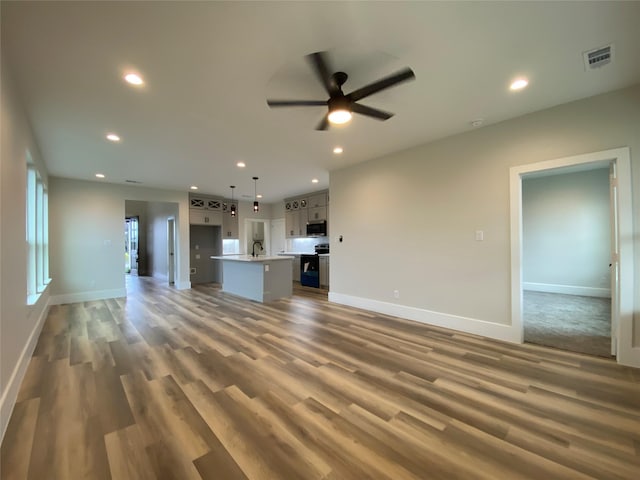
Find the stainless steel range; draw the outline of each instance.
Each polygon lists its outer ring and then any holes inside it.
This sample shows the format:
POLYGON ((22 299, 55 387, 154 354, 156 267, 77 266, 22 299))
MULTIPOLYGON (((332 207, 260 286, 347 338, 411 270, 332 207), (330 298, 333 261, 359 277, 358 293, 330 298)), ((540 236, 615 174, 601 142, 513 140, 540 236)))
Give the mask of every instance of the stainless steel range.
POLYGON ((318 288, 320 287, 319 270, 319 254, 325 254, 329 253, 329 246, 328 242, 323 244, 319 244, 314 247, 315 254, 301 255, 300 270, 300 281, 302 285, 318 288))

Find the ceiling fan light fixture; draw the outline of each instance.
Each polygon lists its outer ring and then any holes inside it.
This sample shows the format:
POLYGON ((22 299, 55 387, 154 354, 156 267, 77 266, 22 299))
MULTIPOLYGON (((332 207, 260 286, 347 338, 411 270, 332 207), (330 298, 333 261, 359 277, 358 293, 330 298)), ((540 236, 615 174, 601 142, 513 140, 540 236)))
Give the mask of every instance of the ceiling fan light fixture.
POLYGON ((332 124, 343 124, 349 122, 352 118, 352 114, 349 110, 343 109, 337 109, 329 112, 328 119, 332 124))

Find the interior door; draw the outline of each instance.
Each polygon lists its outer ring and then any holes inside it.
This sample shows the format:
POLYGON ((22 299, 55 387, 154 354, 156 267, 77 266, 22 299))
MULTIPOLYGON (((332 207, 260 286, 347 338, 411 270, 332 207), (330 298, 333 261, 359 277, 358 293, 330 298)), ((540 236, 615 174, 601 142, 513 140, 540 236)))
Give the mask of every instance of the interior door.
POLYGON ((276 219, 271 222, 271 252, 269 252, 272 256, 285 251, 285 238, 286 234, 285 227, 285 219, 276 219))
POLYGON ((618 326, 619 324, 619 271, 618 218, 617 194, 618 186, 616 166, 615 160, 610 165, 610 210, 611 232, 611 258, 610 262, 611 302, 611 355, 616 357, 617 353, 618 326))

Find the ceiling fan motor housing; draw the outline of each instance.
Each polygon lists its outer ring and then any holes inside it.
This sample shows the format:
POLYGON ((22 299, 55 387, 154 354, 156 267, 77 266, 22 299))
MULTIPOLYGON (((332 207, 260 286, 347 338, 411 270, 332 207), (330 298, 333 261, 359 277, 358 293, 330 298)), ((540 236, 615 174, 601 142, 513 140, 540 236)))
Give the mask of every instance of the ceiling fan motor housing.
POLYGON ((339 96, 333 97, 328 100, 329 111, 344 110, 351 111, 351 106, 352 102, 348 98, 343 95, 339 96))
POLYGON ((340 90, 343 84, 344 85, 345 84, 348 78, 348 74, 344 72, 338 71, 340 72, 335 72, 332 76, 334 82, 338 90, 340 90))

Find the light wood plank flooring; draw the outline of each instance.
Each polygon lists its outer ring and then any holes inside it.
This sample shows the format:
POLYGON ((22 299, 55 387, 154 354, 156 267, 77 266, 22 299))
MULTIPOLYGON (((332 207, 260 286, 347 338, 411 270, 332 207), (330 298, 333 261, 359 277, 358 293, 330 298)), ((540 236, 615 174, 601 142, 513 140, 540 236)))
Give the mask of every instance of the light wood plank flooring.
POLYGON ((1 449, 2 480, 113 479, 330 479, 640 479, 640 371, 616 365, 613 361, 529 345, 511 345, 328 303, 324 291, 297 289, 293 298, 264 305, 227 296, 211 285, 178 292, 147 278, 130 278, 127 298, 52 307, 30 364, 1 449))

